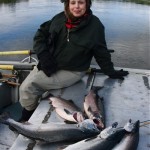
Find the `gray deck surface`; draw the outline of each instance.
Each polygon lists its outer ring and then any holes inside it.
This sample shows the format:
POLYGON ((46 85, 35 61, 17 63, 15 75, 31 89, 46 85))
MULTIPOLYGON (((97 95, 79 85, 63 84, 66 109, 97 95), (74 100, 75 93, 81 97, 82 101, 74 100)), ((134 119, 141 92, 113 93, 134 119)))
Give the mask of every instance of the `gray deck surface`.
MULTIPOLYGON (((134 121, 139 120, 141 121, 150 120, 150 71, 144 71, 139 70, 129 69, 130 73, 125 79, 124 81, 110 79, 106 76, 102 74, 97 73, 96 78, 94 84, 96 86, 105 86, 98 92, 99 96, 104 98, 105 113, 106 123, 106 127, 117 121, 119 124, 119 126, 123 126, 130 118, 134 121)), ((55 95, 59 95, 66 99, 72 99, 78 107, 79 106, 83 111, 83 101, 84 99, 87 76, 84 76, 83 80, 72 86, 61 90, 50 91, 55 95)), ((27 150, 31 149, 36 150, 56 150, 62 146, 68 143, 43 143, 37 142, 35 143, 31 140, 21 135, 20 134, 10 149, 11 150, 27 150)), ((64 121, 54 112, 49 113, 50 105, 48 100, 42 100, 36 110, 32 116, 29 121, 34 124, 41 123, 46 117, 48 122, 60 122, 64 121)), ((140 139, 138 147, 138 150, 150 150, 150 127, 149 125, 146 127, 140 127, 140 139)))

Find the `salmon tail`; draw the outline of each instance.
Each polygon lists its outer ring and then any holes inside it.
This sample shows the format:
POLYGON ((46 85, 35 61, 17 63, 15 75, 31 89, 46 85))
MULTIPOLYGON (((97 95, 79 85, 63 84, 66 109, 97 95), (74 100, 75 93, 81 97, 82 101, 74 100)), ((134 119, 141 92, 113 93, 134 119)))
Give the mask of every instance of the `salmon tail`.
POLYGON ((139 132, 140 122, 138 119, 134 124, 133 132, 136 133, 134 132, 139 132))
POLYGON ((0 117, 0 123, 4 124, 8 124, 8 123, 7 119, 11 117, 10 116, 8 112, 5 112, 1 114, 0 117))
POLYGON ((135 122, 133 124, 131 119, 125 124, 124 128, 127 132, 132 133, 138 132, 139 130, 140 125, 140 121, 138 120, 135 122))

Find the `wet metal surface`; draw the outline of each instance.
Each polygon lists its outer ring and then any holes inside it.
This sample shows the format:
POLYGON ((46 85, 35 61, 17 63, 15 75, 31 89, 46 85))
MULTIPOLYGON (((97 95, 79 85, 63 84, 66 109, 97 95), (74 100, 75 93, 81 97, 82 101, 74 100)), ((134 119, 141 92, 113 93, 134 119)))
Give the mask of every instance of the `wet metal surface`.
MULTIPOLYGON (((100 97, 104 97, 104 107, 105 113, 106 127, 117 121, 119 124, 119 126, 123 126, 130 118, 134 121, 139 120, 141 121, 150 120, 150 104, 149 100, 150 96, 150 89, 146 87, 142 76, 146 77, 146 84, 149 80, 150 72, 145 73, 144 71, 138 72, 129 69, 130 73, 125 79, 124 81, 110 79, 106 76, 102 74, 97 74, 95 79, 94 86, 104 86, 98 93, 100 97)), ((56 113, 53 109, 51 113, 50 105, 48 99, 46 100, 41 100, 40 104, 32 116, 29 121, 34 124, 42 123, 43 119, 48 115, 47 120, 49 122, 64 122, 56 113)), ((61 96, 66 99, 72 99, 77 106, 83 110, 83 103, 85 91, 87 76, 82 79, 83 80, 72 86, 68 88, 65 88, 63 93, 61 96)), ((149 126, 145 127, 140 127, 140 139, 138 147, 138 150, 149 150, 149 140, 150 136, 149 131, 149 126)), ((58 143, 48 143, 36 142, 35 146, 34 146, 33 150, 56 150, 62 146, 69 144, 64 142, 58 143)), ((25 150, 33 141, 20 135, 15 142, 10 150, 15 150, 19 148, 19 150, 25 150)), ((55 95, 60 95, 61 90, 50 91, 55 95)))

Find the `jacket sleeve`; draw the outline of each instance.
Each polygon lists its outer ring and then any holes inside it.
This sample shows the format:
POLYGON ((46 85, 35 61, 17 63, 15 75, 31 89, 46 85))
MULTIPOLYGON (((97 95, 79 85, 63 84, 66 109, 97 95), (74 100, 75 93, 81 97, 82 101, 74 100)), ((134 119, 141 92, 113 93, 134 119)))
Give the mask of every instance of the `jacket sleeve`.
POLYGON ((37 66, 38 70, 43 70, 44 73, 49 77, 54 73, 57 71, 57 64, 54 57, 52 56, 52 52, 54 49, 54 42, 50 33, 49 34, 49 30, 51 23, 51 21, 46 21, 48 22, 43 23, 37 31, 35 35, 34 40, 33 49, 37 55, 37 56, 39 60, 39 62, 37 66))
POLYGON ((109 75, 113 73, 114 71, 114 66, 111 60, 111 56, 109 52, 108 51, 105 39, 104 26, 101 24, 97 30, 98 35, 96 40, 98 40, 97 43, 94 48, 94 56, 96 61, 104 73, 104 74, 109 75))
POLYGON ((47 52, 49 51, 48 47, 49 33, 49 28, 51 24, 51 20, 49 21, 48 21, 42 24, 38 30, 37 31, 34 37, 33 42, 33 49, 37 55, 38 57, 42 52, 47 51, 47 52))

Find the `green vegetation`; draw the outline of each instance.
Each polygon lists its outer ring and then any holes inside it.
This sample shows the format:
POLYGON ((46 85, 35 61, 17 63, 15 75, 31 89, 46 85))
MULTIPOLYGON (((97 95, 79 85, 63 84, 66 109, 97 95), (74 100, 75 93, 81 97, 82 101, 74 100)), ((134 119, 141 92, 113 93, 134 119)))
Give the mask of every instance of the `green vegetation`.
POLYGON ((18 0, 0 0, 0 3, 14 3, 18 0))
POLYGON ((15 3, 19 0, 0 0, 0 3, 15 3))
POLYGON ((0 4, 3 4, 1 3, 6 4, 10 4, 8 3, 12 4, 23 1, 30 1, 28 0, 0 0, 0 4))
POLYGON ((130 2, 138 4, 150 5, 150 0, 92 0, 95 1, 115 1, 126 2, 130 2))
POLYGON ((139 4, 143 4, 150 5, 150 0, 124 0, 122 1, 129 2, 133 2, 139 4))
MULTIPOLYGON (((140 4, 150 5, 150 0, 110 0, 113 1, 120 1, 127 2, 131 2, 135 3, 140 4)), ((5 3, 3 4, 11 3, 15 3, 23 1, 30 1, 28 0, 0 0, 0 3, 5 3)), ((105 1, 111 1, 109 0, 102 0, 105 1)), ((96 0, 98 1, 100 0, 96 0)))

